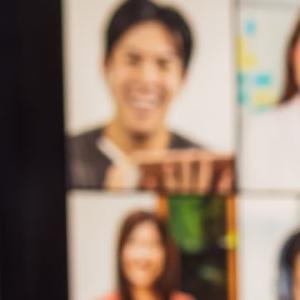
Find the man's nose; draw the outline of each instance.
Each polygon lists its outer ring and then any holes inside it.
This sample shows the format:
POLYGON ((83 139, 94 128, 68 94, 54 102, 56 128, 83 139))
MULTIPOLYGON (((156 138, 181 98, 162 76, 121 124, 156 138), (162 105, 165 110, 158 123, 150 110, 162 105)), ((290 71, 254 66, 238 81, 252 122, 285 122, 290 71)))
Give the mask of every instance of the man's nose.
POLYGON ((155 83, 159 81, 159 78, 160 74, 158 69, 155 65, 154 63, 148 62, 143 64, 142 64, 140 69, 139 78, 143 83, 155 83))

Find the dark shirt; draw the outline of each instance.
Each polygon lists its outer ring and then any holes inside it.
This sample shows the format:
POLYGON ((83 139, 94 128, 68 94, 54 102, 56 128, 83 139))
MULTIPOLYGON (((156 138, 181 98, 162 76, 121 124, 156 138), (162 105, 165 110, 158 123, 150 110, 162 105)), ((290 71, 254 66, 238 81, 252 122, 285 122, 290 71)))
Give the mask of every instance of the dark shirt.
MULTIPOLYGON (((93 130, 92 130, 67 139, 67 180, 68 188, 85 189, 103 189, 103 186, 107 169, 112 165, 111 160, 96 146, 97 142, 103 133, 103 128, 98 128, 93 130)), ((171 149, 178 149, 199 148, 199 145, 175 133, 171 133, 171 139, 168 148, 171 149)))

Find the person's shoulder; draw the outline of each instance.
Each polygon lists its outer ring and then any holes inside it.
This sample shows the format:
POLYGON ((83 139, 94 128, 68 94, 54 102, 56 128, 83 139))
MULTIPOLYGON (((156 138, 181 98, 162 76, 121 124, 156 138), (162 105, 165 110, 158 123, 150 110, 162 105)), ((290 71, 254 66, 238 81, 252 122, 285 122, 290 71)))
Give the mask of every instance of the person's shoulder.
POLYGON ((97 127, 99 128, 95 128, 78 133, 79 134, 71 135, 67 136, 66 141, 67 150, 68 154, 72 156, 73 157, 78 157, 83 158, 81 156, 91 152, 92 150, 93 154, 96 150, 96 145, 97 141, 101 136, 103 129, 102 127, 97 127))
POLYGON ((66 180, 68 189, 72 188, 89 189, 93 188, 97 189, 102 188, 107 168, 110 166, 111 162, 109 158, 101 151, 97 148, 97 141, 101 136, 103 128, 99 127, 98 128, 86 131, 72 136, 68 136, 66 140, 66 165, 67 171, 66 180))
POLYGON ((95 128, 78 133, 79 134, 69 136, 69 140, 74 143, 77 143, 83 141, 91 140, 95 140, 101 136, 103 129, 102 127, 99 127, 95 128))
POLYGON ((171 300, 196 300, 196 298, 190 294, 179 291, 177 291, 173 293, 171 297, 171 300))
POLYGON ((94 300, 120 300, 119 294, 117 292, 113 292, 113 293, 108 294, 104 296, 100 297, 94 300))
POLYGON ((176 132, 171 132, 171 137, 170 148, 173 149, 178 149, 197 148, 204 148, 203 146, 194 141, 193 141, 187 137, 183 136, 183 135, 176 132))

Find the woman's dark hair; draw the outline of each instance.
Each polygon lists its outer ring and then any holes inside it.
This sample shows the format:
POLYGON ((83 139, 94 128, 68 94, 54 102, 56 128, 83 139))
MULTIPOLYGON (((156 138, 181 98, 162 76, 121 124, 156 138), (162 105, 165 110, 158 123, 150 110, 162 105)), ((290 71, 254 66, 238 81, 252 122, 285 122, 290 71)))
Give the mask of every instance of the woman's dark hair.
POLYGON ((133 300, 130 291, 130 284, 125 276, 122 264, 122 251, 132 231, 139 225, 145 222, 152 222, 156 227, 159 233, 164 251, 165 251, 165 265, 162 273, 154 284, 153 288, 162 300, 169 300, 171 293, 178 289, 179 277, 179 271, 178 254, 175 246, 168 232, 165 221, 155 214, 150 212, 142 211, 136 211, 127 216, 121 227, 118 244, 117 252, 118 262, 117 260, 118 281, 120 297, 123 300, 133 300))
POLYGON ((279 265, 280 272, 279 279, 279 300, 289 300, 293 299, 292 295, 293 281, 293 276, 297 255, 300 255, 300 231, 297 232, 290 236, 285 243, 282 249, 280 254, 279 265))
POLYGON ((281 95, 279 103, 281 104, 285 103, 291 99, 299 90, 299 88, 297 85, 295 74, 295 69, 293 61, 293 54, 295 50, 295 48, 300 37, 300 15, 296 24, 294 31, 293 31, 289 42, 288 45, 286 53, 285 76, 285 83, 282 95, 281 95))
POLYGON ((187 69, 190 59, 193 47, 192 34, 189 26, 181 14, 171 7, 163 6, 158 5, 148 0, 128 0, 121 4, 114 13, 106 29, 106 40, 105 57, 109 58, 116 43, 129 28, 139 23, 147 21, 157 21, 164 25, 176 38, 178 48, 178 52, 183 61, 184 69, 187 69))

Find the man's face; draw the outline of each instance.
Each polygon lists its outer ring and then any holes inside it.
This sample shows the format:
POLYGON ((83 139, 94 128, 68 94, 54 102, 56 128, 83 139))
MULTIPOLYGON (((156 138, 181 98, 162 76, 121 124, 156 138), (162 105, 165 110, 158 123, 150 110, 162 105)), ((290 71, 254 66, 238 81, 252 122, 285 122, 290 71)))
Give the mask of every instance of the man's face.
POLYGON ((116 43, 110 56, 106 62, 105 67, 106 77, 116 105, 116 121, 126 130, 135 135, 146 136, 153 134, 163 125, 168 108, 173 98, 178 92, 182 84, 184 71, 182 61, 176 50, 176 42, 173 35, 160 23, 156 21, 147 21, 131 27, 116 43))

